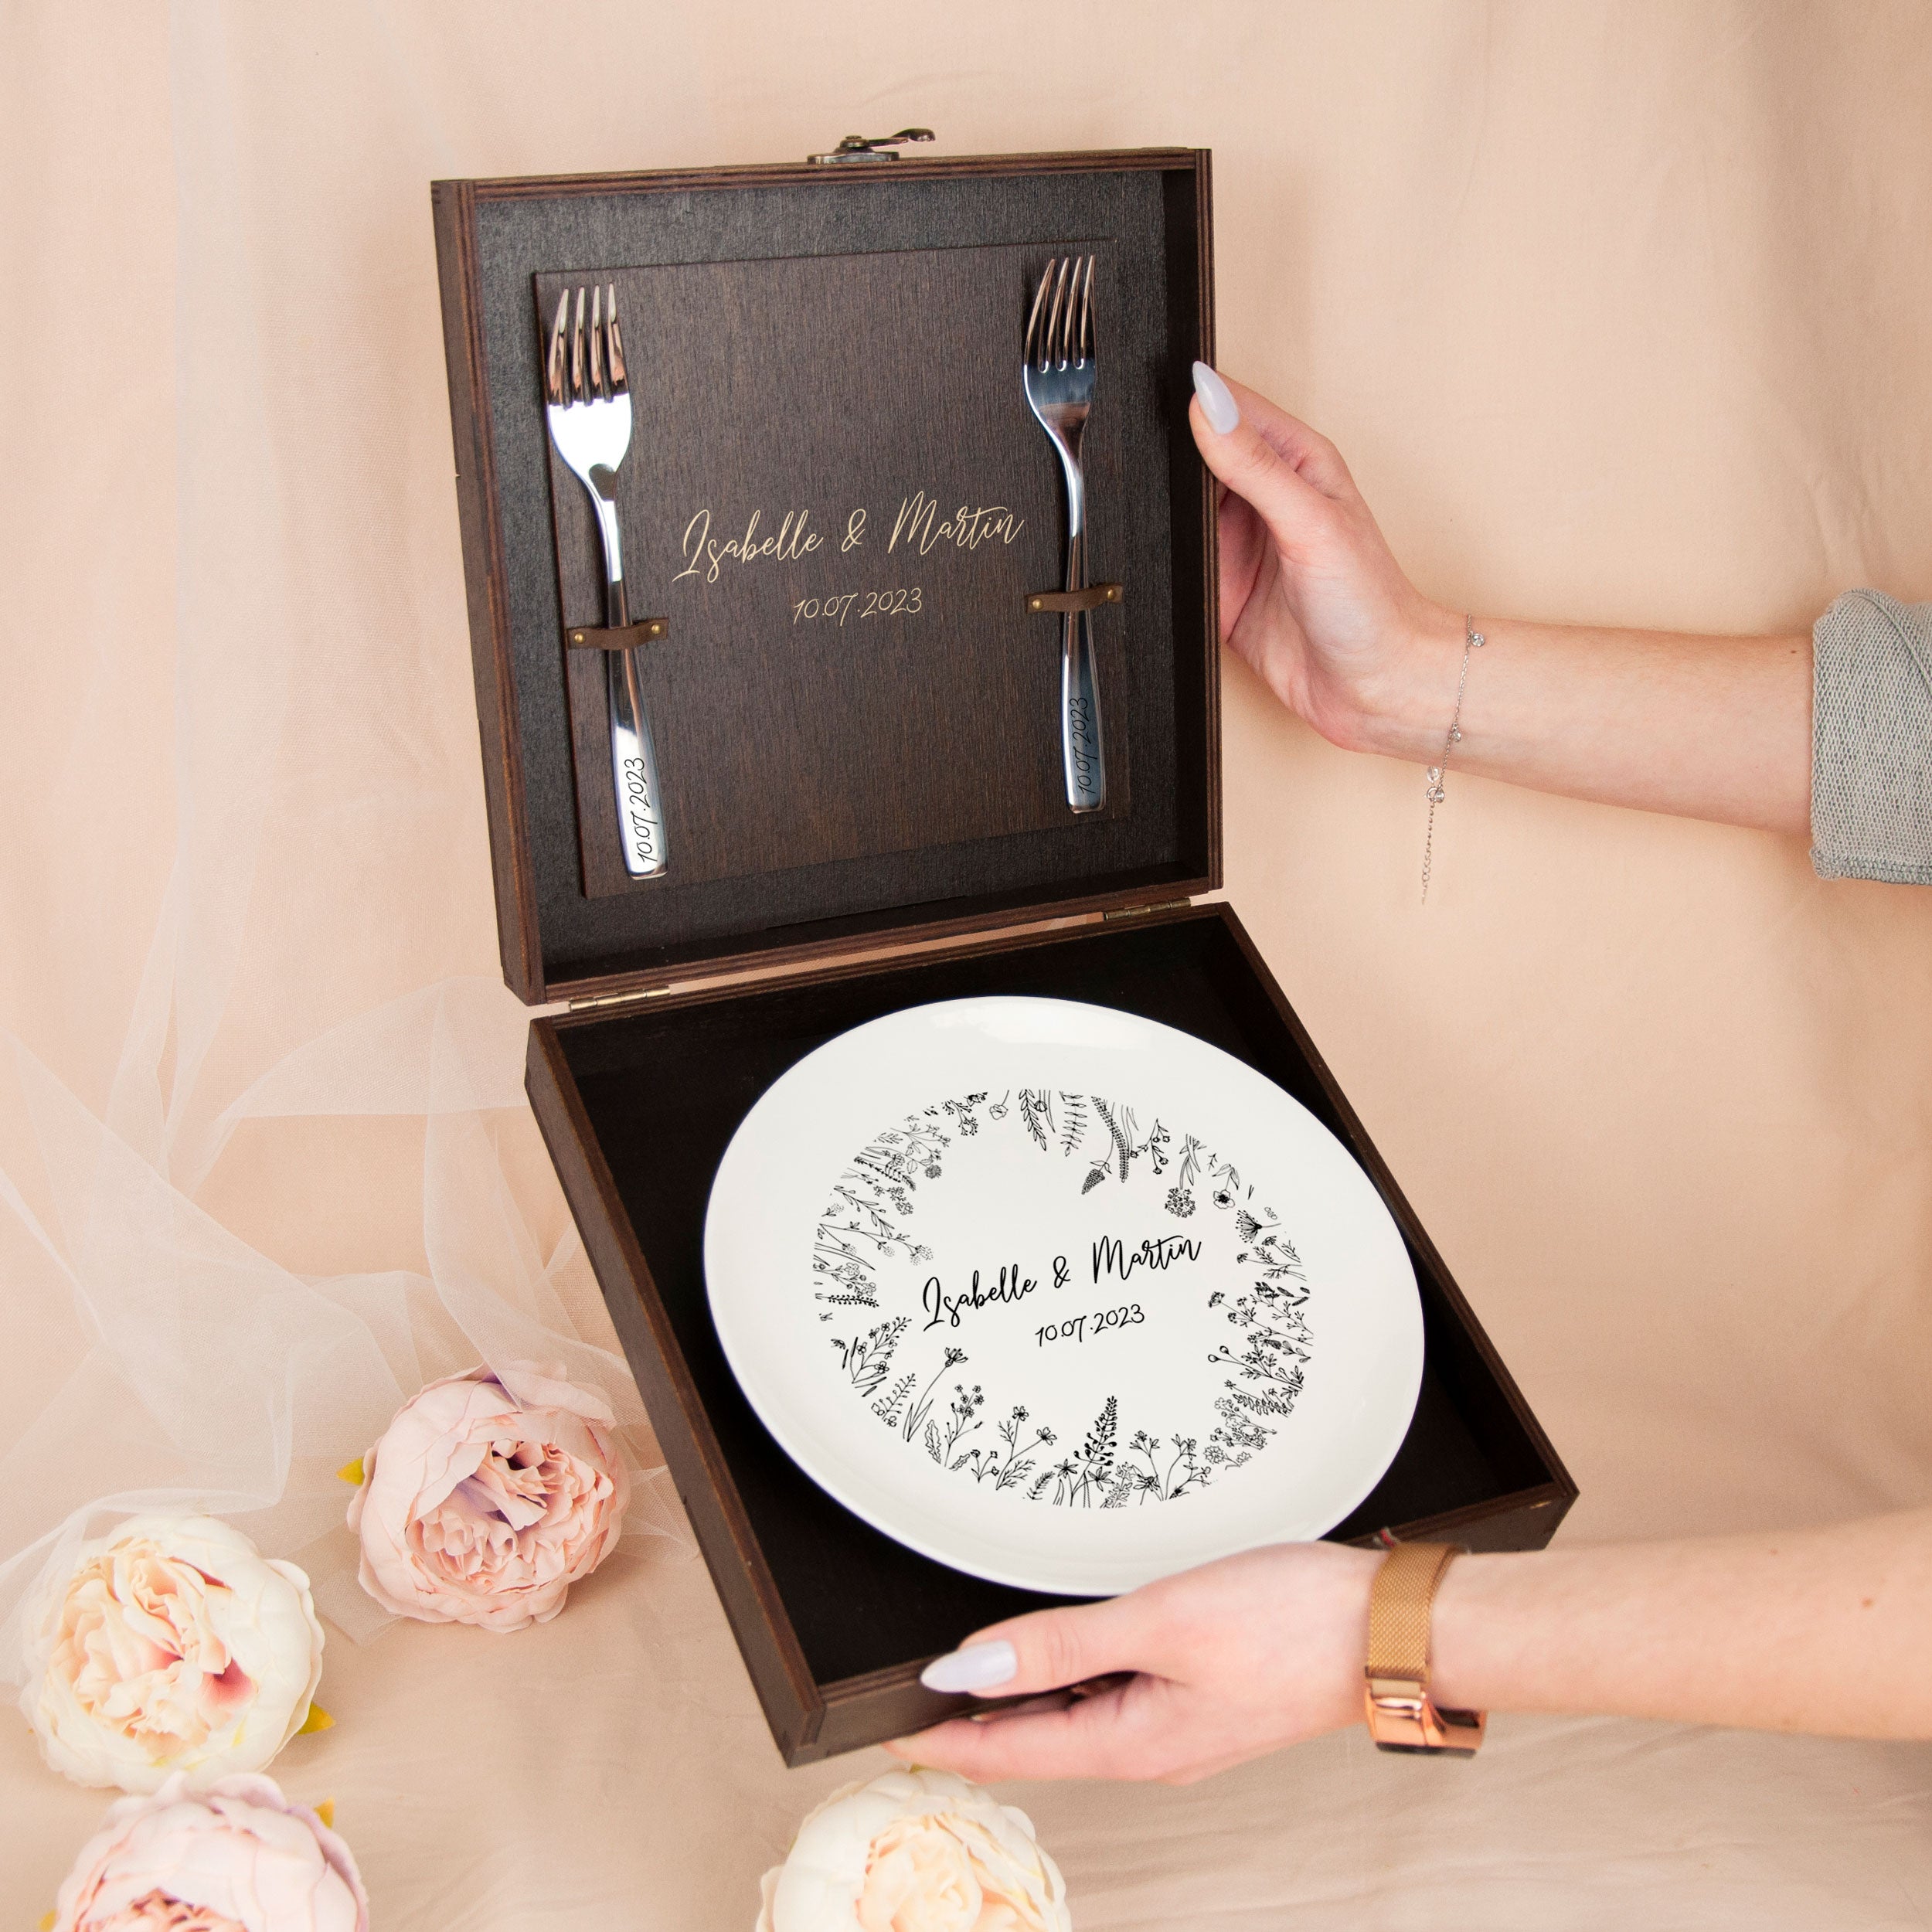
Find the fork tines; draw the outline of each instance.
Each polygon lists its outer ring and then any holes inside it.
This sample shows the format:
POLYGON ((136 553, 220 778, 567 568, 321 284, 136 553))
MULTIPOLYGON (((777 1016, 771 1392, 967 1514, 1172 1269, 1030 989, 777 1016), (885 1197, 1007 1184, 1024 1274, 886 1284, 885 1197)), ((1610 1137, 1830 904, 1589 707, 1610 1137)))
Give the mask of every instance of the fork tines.
POLYGON ((577 288, 573 321, 569 289, 560 296, 550 337, 546 364, 546 401, 553 406, 603 400, 628 393, 614 284, 590 290, 589 328, 586 331, 586 289, 577 288))
POLYGON ((1090 254, 1049 260, 1039 284, 1027 326, 1024 359, 1042 369, 1084 363, 1094 353, 1092 292, 1095 257, 1090 254))

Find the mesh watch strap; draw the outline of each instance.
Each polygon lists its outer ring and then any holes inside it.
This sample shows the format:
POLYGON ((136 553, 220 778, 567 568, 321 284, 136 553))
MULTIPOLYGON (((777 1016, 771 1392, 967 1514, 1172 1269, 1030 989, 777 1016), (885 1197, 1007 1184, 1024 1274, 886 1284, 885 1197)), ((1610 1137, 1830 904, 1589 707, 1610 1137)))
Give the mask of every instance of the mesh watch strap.
POLYGON ((1481 1713, 1438 1709, 1428 1696, 1432 1600, 1444 1570, 1463 1550, 1460 1546, 1427 1543, 1393 1544, 1371 1587, 1366 1703, 1368 1726, 1379 1747, 1389 1750, 1471 1755, 1483 1740, 1485 1719, 1481 1713))
POLYGON ((1367 1672, 1370 1677, 1407 1679, 1427 1685, 1428 1674, 1431 1603, 1440 1576, 1461 1550, 1456 1545, 1398 1543, 1386 1556, 1375 1579, 1371 1594, 1367 1672))

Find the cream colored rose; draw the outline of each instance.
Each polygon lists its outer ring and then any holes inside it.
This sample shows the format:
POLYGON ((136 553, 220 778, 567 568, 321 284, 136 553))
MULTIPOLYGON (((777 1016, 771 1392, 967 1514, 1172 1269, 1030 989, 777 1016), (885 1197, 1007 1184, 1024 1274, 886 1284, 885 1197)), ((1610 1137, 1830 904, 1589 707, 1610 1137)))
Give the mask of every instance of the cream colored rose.
POLYGON ((26 1644, 27 1675, 20 1702, 50 1766, 81 1784, 151 1792, 178 1771, 192 1785, 267 1766, 307 1720, 321 1671, 324 1641, 304 1573, 291 1563, 263 1559, 247 1536, 216 1518, 131 1518, 109 1537, 83 1546, 73 1569, 44 1577, 27 1609, 26 1644))
POLYGON ((361 1540, 360 1582, 372 1597, 394 1614, 510 1632, 555 1617, 571 1583, 592 1572, 617 1541, 628 1492, 628 1475, 610 1433, 615 1418, 603 1398, 565 1381, 561 1371, 518 1363, 495 1373, 484 1367, 429 1385, 399 1410, 381 1439, 363 1459, 363 1480, 349 1506, 348 1522, 361 1540))
POLYGON ((83 1849, 58 1895, 52 1932, 369 1932, 367 1898, 348 1845, 310 1810, 289 1802, 271 1779, 248 1774, 224 1778, 194 1794, 178 1774, 152 1796, 121 1800, 109 1808, 99 1832, 83 1849))
POLYGON ((1027 1816, 957 1776, 932 1770, 896 1770, 837 1792, 805 1818, 784 1865, 766 1874, 757 1932, 1071 1932, 1062 1877, 1051 1858, 1037 1845, 1027 1816))

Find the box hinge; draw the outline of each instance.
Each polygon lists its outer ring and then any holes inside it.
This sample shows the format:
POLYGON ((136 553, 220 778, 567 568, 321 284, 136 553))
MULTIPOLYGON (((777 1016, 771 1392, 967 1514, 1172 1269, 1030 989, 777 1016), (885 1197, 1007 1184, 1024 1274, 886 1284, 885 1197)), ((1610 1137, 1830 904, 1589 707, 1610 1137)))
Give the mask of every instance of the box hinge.
POLYGON ((1127 919, 1167 910, 1184 909, 1191 906, 1192 901, 1185 897, 1106 910, 1101 914, 1104 921, 1127 919))
POLYGON ((607 995, 573 999, 568 1002, 567 1010, 571 1012, 610 1008, 641 1002, 668 994, 673 989, 667 985, 607 995))

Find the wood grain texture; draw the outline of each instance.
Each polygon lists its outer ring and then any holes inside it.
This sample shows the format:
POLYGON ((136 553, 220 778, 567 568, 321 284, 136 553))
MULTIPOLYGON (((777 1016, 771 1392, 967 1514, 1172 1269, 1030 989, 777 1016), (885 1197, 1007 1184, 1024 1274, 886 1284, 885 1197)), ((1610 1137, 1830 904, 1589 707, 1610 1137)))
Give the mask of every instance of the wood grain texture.
POLYGON ((1424 1313, 1423 1387, 1406 1438, 1383 1481, 1333 1538, 1362 1543, 1386 1524, 1403 1536, 1445 1536, 1481 1549, 1536 1548, 1547 1542, 1577 1492, 1539 1423, 1231 908, 1213 903, 1109 927, 1001 937, 884 966, 856 960, 750 986, 695 988, 624 1012, 538 1021, 532 1032, 530 1094, 648 1406, 675 1406, 665 1451, 689 1505, 760 1698, 787 1762, 800 1763, 880 1740, 967 1706, 920 1686, 918 1669, 971 1628, 1056 1600, 985 1583, 927 1560, 873 1530, 817 1488, 777 1446, 750 1408, 723 1357, 709 1314, 701 1258, 704 1206, 723 1148, 770 1082, 828 1038, 881 1014, 925 1001, 1001 992, 1090 999, 1175 1026, 1235 1055, 1284 1087, 1350 1147, 1394 1215, 1414 1264, 1424 1313))
POLYGON ((676 194, 737 187, 806 185, 816 189, 859 189, 883 182, 997 178, 1018 174, 1086 173, 1100 168, 1118 172, 1168 172, 1192 167, 1202 151, 1170 145, 1129 149, 1068 151, 961 156, 904 155, 897 161, 876 160, 860 165, 829 165, 810 162, 733 164, 685 168, 579 175, 484 178, 467 184, 491 200, 547 199, 570 196, 599 196, 613 192, 676 194))
MULTIPOLYGON (((1196 684, 1184 658, 1176 656, 1175 783, 1179 797, 1202 798, 1205 815, 1202 835, 1209 858, 1210 891, 1221 886, 1223 853, 1217 492, 1189 438, 1175 437, 1168 449, 1170 499, 1175 508, 1172 591, 1175 635, 1185 634, 1193 620, 1189 600, 1197 590, 1202 604, 1201 634, 1213 662, 1212 673, 1196 684)), ((1216 358, 1211 155, 1203 149, 1192 154, 1190 172, 1163 175, 1169 301, 1176 313, 1190 315, 1201 342, 1200 359, 1213 364, 1216 358)))
MULTIPOLYGON (((919 938, 1206 889, 1219 881, 1218 651, 1206 543, 1213 492, 1184 430, 1189 362, 1213 353, 1209 294, 1199 273, 1209 214, 1202 158, 1187 150, 883 164, 862 174, 802 168, 719 170, 533 182, 439 184, 438 233, 452 378, 492 465, 459 464, 478 685, 496 719, 482 731, 494 845, 519 861, 498 866, 498 888, 519 902, 500 916, 507 978, 529 998, 569 997, 826 954, 873 938, 919 938), (793 822, 753 784, 736 794, 752 823, 728 828, 726 784, 694 818, 718 876, 669 876, 588 893, 580 824, 606 809, 589 747, 602 693, 558 647, 565 609, 537 380, 533 276, 614 266, 670 267, 1005 247, 1046 253, 1087 236, 1132 256, 1132 286, 1150 291, 1145 325, 1108 383, 1123 416, 1124 515, 1139 519, 1132 569, 1100 570, 1131 581, 1128 604, 1096 618, 1103 649, 1128 652, 1104 693, 1111 753, 1132 767, 1100 821, 1029 821, 1009 787, 981 787, 986 822, 962 839, 880 829, 891 815, 857 811, 828 784, 793 822), (804 859, 740 871, 733 853, 764 842, 804 859), (815 850, 803 835, 808 818, 828 838, 815 850)), ((818 770, 861 767, 882 701, 869 689, 844 736, 826 721, 818 770)), ((1020 590, 1053 582, 1060 510, 1048 468, 1046 573, 1020 590)), ((1036 672, 1057 659, 1050 621, 1030 657, 1036 672)), ((916 820, 928 795, 910 779, 896 787, 916 820)), ((747 730, 733 753, 739 770, 760 769, 747 730)), ((1046 706, 1048 750, 1056 746, 1057 700, 1046 706)), ((964 808, 941 791, 934 823, 964 808)))
POLYGON ((816 1733, 823 1705, 738 1495, 728 1463, 692 1379, 553 1032, 539 1022, 532 1028, 526 1056, 526 1090, 598 1281, 623 1284, 628 1292, 605 1291, 613 1319, 673 1479, 781 1749, 787 1752, 808 1746, 816 1733))
POLYGON ((475 304, 474 198, 470 183, 451 181, 434 185, 433 199, 459 513, 500 951, 507 984, 527 1002, 544 998, 544 978, 536 927, 536 890, 530 849, 508 628, 493 464, 481 399, 485 385, 475 304))
MULTIPOLYGON (((1058 460, 1024 401, 1019 365, 1030 294, 1050 255, 1089 248, 1073 236, 1063 247, 974 247, 583 270, 536 277, 536 318, 586 284, 614 287, 624 328, 634 430, 615 486, 631 598, 671 617, 671 636, 640 660, 676 879, 723 879, 1060 825, 1070 819, 1060 767, 1058 625, 1027 621, 1026 593, 1060 578, 1065 522, 1058 460), (754 553, 750 563, 714 553, 734 543, 754 553)), ((614 809, 604 695, 594 674, 570 668, 583 888, 589 896, 660 889, 624 874, 614 809)), ((587 492, 552 449, 549 482, 565 625, 604 621, 602 553, 587 492)), ((1130 610, 1094 618, 1107 768, 1107 802, 1087 824, 1124 817, 1130 806, 1130 610)), ((1104 374, 1086 437, 1091 555, 1131 576, 1134 563, 1111 538, 1125 485, 1104 374)), ((1117 296, 1117 250, 1094 244, 1100 344, 1117 296)))

